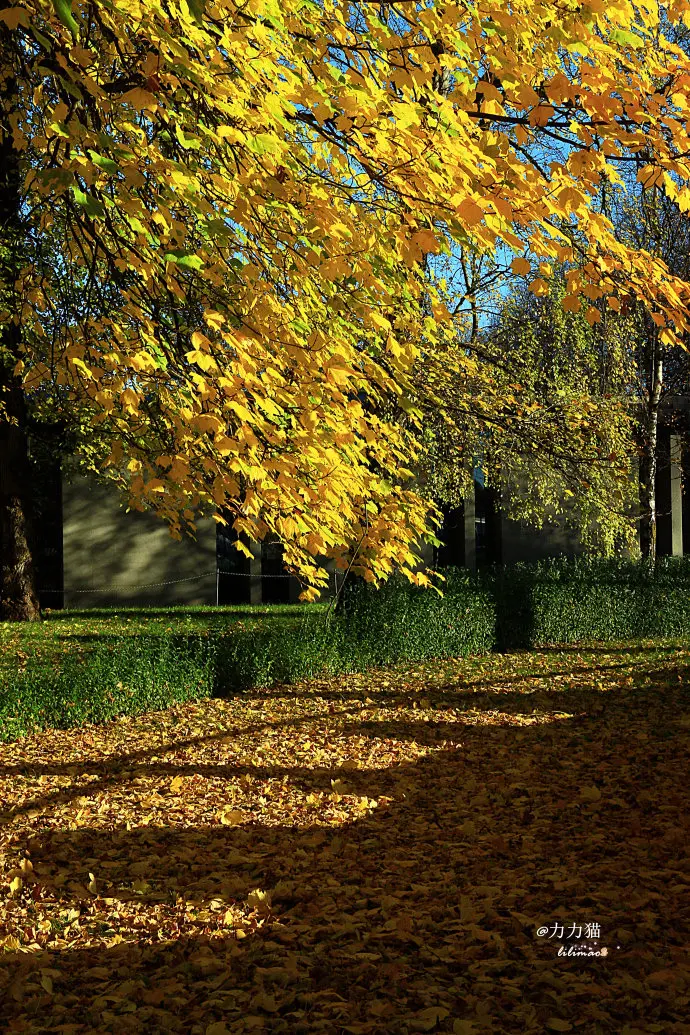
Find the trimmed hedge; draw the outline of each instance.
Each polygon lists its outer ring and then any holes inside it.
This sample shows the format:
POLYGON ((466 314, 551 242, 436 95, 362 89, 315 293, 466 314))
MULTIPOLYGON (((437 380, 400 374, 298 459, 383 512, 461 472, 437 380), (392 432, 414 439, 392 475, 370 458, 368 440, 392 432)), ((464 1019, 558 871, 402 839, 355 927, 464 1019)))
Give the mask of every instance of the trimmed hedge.
POLYGON ((345 649, 350 651, 352 661, 364 667, 389 664, 401 661, 423 661, 429 659, 480 654, 490 650, 494 643, 496 616, 491 588, 482 584, 476 575, 465 569, 447 569, 442 598, 436 591, 417 588, 400 576, 393 577, 377 591, 363 582, 353 582, 346 585, 338 615, 344 634, 345 649))
POLYGON ((675 637, 690 633, 690 558, 662 558, 657 563, 584 558, 568 559, 561 558, 530 565, 519 565, 492 573, 494 599, 497 603, 496 646, 501 650, 592 640, 626 640, 675 637))
POLYGON ((261 688, 280 682, 291 683, 324 673, 344 671, 342 644, 344 639, 339 623, 327 623, 323 615, 309 614, 299 621, 276 628, 268 626, 264 628, 235 628, 215 641, 214 648, 215 684, 218 695, 254 687, 261 688))
POLYGON ((215 686, 214 653, 205 637, 124 637, 112 645, 98 644, 80 660, 69 657, 58 671, 45 665, 20 673, 0 690, 0 740, 8 741, 33 730, 48 727, 66 729, 86 723, 101 723, 116 717, 165 708, 177 703, 200 700, 212 696, 215 686))
POLYGON ((413 662, 483 653, 496 647, 501 650, 583 641, 678 637, 690 633, 690 560, 669 558, 656 563, 583 559, 562 559, 474 574, 462 569, 447 569, 443 598, 395 576, 379 590, 360 582, 348 582, 335 614, 328 619, 314 611, 282 625, 235 625, 225 634, 122 637, 114 643, 98 642, 82 659, 68 658, 59 671, 46 665, 18 673, 0 691, 0 740, 11 740, 32 730, 48 727, 67 728, 247 689, 297 681, 314 676, 357 671, 403 661, 413 662))

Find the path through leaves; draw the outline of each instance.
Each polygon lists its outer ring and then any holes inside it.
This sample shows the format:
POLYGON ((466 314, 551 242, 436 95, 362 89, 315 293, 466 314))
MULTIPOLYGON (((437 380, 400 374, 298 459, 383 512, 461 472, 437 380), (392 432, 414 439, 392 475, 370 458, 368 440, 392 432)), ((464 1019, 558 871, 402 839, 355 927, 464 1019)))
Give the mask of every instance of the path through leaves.
POLYGON ((259 1031, 339 1033, 478 1032, 686 1033, 690 998, 690 870, 687 808, 690 651, 646 644, 498 656, 305 683, 75 731, 46 733, 0 748, 0 896, 0 1027, 9 1033, 174 1032, 208 1035, 259 1031))

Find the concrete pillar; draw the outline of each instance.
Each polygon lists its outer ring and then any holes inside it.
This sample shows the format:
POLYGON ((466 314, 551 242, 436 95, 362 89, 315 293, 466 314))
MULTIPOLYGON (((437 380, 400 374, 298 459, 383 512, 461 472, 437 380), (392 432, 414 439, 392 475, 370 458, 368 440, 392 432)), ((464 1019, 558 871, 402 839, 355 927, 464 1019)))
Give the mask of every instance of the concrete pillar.
POLYGON ((681 458, 681 442, 679 436, 671 435, 670 440, 670 470, 671 492, 671 556, 683 556, 683 534, 681 458))
POLYGON ((470 490, 470 494, 464 499, 464 548, 465 566, 471 570, 476 570, 476 550, 475 495, 474 491, 470 490))

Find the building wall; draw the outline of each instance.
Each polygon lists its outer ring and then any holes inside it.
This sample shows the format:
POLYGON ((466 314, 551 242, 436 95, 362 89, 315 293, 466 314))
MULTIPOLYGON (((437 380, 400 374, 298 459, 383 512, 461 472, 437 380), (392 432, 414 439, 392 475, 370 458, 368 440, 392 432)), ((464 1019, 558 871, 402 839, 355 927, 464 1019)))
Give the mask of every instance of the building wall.
POLYGON ((164 522, 148 513, 126 512, 119 495, 114 489, 90 478, 76 477, 72 481, 63 480, 63 541, 64 607, 69 608, 128 606, 210 605, 216 604, 216 524, 211 518, 199 520, 195 540, 185 536, 180 543, 172 539, 164 522), (171 583, 136 589, 150 583, 171 583))
POLYGON ((540 527, 535 527, 525 522, 511 520, 503 516, 501 520, 501 560, 503 564, 514 564, 518 562, 531 562, 563 555, 573 556, 583 552, 579 536, 576 531, 567 528, 562 520, 557 523, 546 522, 540 527))

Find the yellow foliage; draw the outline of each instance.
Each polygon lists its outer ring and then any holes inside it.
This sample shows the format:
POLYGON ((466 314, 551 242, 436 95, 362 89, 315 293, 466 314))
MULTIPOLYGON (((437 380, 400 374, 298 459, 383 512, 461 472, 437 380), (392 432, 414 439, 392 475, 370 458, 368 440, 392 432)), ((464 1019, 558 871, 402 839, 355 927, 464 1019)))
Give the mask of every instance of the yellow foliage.
MULTIPOLYGON (((375 5, 307 4, 299 0, 198 3, 120 0, 66 5, 27 0, 3 13, 4 67, 12 67, 25 102, 9 121, 24 180, 22 204, 38 231, 64 234, 63 256, 93 285, 110 285, 118 304, 60 326, 57 342, 36 333, 51 312, 51 279, 31 264, 20 276, 26 392, 54 378, 104 433, 103 465, 117 440, 141 464, 140 495, 153 474, 160 480, 150 504, 178 531, 186 513, 227 508, 251 538, 269 530, 282 536, 294 568, 310 586, 319 585, 315 552, 338 556, 358 542, 357 568, 372 581, 412 564, 415 543, 432 529, 433 509, 396 474, 415 465, 416 431, 382 416, 403 393, 422 338, 432 350, 447 313, 431 287, 422 288, 420 261, 453 240, 480 252, 527 247, 538 263, 574 259, 573 238, 587 254, 594 297, 615 299, 620 285, 662 316, 670 342, 690 331, 690 291, 657 260, 618 241, 592 205, 602 174, 619 183, 616 160, 645 152, 640 178, 683 197, 690 174, 690 66, 684 54, 658 34, 658 5, 536 3, 532 0, 410 4, 387 25, 375 5), (543 167, 525 159, 524 148, 563 132, 569 125, 567 154, 543 167), (178 457, 167 472, 155 466, 161 452, 178 457)), ((110 458, 111 474, 132 492, 127 470, 110 458)), ((688 17, 690 5, 681 0, 670 14, 677 23, 688 17)), ((513 272, 530 277, 529 260, 516 255, 513 272)), ((539 276, 530 287, 539 296, 549 289, 539 276)))

